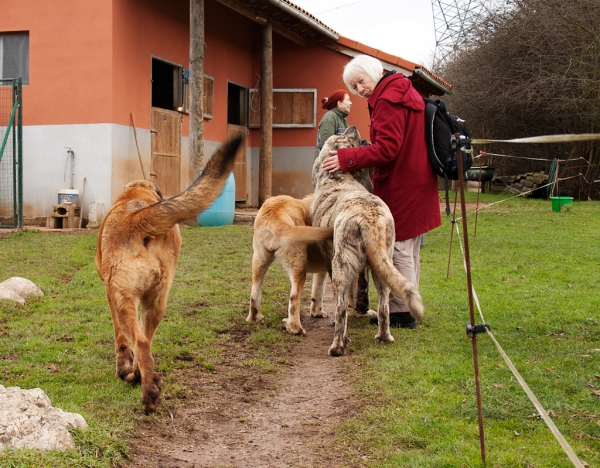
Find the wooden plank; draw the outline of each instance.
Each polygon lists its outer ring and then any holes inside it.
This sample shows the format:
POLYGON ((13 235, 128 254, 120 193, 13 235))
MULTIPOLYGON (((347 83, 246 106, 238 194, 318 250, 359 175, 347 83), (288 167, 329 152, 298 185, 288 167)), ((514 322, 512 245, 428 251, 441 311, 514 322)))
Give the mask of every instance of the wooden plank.
POLYGON ((204 0, 190 0, 190 44, 189 59, 190 63, 189 74, 189 88, 190 96, 189 121, 189 160, 188 179, 191 183, 197 176, 205 163, 204 146, 204 70, 205 48, 205 17, 204 0))
POLYGON ((235 200, 239 202, 246 202, 248 197, 247 188, 247 167, 246 163, 247 147, 247 141, 248 129, 243 126, 228 124, 227 131, 227 139, 229 140, 238 136, 243 136, 243 142, 236 154, 233 172, 236 186, 235 195, 235 200))
MULTIPOLYGON (((316 89, 309 88, 305 89, 273 89, 273 128, 312 128, 316 127, 316 89)), ((249 89, 249 120, 248 127, 257 129, 260 125, 260 92, 255 89, 249 89)))
POLYGON ((295 124, 309 124, 313 122, 314 108, 314 93, 298 92, 293 94, 293 113, 292 122, 295 124))
POLYGON ((294 93, 288 92, 278 92, 273 94, 273 125, 294 123, 293 120, 293 111, 294 93))
POLYGON ((181 120, 179 112, 156 108, 152 108, 151 121, 153 133, 152 136, 152 174, 155 174, 156 179, 154 180, 159 186, 164 197, 170 197, 179 194, 181 191, 180 181, 181 177, 180 173, 181 163, 181 120))
POLYGON ((273 122, 273 52, 272 29, 271 22, 269 19, 262 29, 261 58, 261 80, 260 84, 261 88, 260 135, 259 168, 259 207, 272 195, 272 144, 273 122))

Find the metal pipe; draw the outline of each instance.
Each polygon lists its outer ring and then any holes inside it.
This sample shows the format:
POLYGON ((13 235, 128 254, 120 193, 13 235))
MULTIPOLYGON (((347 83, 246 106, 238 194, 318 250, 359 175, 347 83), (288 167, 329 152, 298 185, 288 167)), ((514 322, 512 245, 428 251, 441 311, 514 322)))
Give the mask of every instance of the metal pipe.
POLYGON ((308 25, 317 30, 322 34, 331 39, 335 41, 339 41, 339 36, 335 34, 318 23, 306 15, 292 7, 288 4, 281 0, 269 0, 270 3, 285 11, 298 19, 308 25))

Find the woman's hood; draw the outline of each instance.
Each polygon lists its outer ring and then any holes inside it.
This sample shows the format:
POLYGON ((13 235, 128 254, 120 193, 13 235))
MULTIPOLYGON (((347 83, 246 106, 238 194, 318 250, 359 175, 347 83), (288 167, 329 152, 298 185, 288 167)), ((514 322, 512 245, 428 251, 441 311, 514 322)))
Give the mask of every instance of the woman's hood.
POLYGON ((374 90, 368 101, 369 106, 373 108, 379 99, 384 99, 390 102, 399 104, 403 106, 416 111, 420 111, 424 110, 424 103, 423 99, 415 89, 409 79, 398 73, 394 73, 383 77, 374 90))

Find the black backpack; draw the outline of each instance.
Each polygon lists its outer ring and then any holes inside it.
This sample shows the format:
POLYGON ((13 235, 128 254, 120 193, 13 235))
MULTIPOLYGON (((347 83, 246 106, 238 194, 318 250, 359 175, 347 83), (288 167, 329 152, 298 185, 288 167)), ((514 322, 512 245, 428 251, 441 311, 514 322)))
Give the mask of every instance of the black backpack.
POLYGON ((448 191, 448 180, 459 180, 459 174, 456 147, 457 143, 453 138, 457 132, 461 135, 460 143, 464 173, 470 168, 473 162, 471 153, 465 152, 470 146, 470 134, 465 121, 447 112, 444 100, 435 100, 424 98, 425 105, 426 133, 429 160, 434 173, 438 176, 445 179, 446 199, 446 215, 450 214, 448 191))

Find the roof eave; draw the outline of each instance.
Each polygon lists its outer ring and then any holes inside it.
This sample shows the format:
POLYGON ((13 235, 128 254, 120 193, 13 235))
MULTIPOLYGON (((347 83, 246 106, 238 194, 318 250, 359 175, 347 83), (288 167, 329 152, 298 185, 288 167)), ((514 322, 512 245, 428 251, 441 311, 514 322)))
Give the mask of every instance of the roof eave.
POLYGON ((268 0, 271 4, 283 10, 316 30, 331 40, 338 41, 340 36, 332 30, 326 27, 317 20, 306 14, 303 10, 287 1, 281 0, 268 0))

